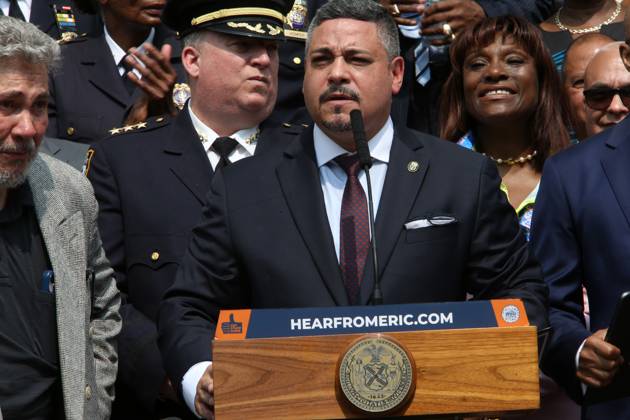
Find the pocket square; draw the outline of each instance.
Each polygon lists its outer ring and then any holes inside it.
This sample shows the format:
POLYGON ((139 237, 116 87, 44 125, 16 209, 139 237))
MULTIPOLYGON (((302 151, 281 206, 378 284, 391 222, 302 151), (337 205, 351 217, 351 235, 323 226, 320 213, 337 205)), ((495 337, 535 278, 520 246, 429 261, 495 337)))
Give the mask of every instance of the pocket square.
POLYGON ((457 219, 451 216, 435 216, 429 218, 423 219, 419 219, 415 220, 405 223, 405 229, 409 230, 418 229, 436 226, 442 226, 458 222, 457 219))

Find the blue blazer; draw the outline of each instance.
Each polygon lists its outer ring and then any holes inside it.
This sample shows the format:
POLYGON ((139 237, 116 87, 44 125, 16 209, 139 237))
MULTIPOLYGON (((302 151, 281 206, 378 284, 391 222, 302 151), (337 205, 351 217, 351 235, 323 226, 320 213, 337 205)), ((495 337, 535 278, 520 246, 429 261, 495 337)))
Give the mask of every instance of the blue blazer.
MULTIPOLYGON (((531 245, 542 266, 545 279, 550 289, 550 322, 554 332, 543 365, 543 370, 565 388, 573 398, 579 401, 582 395, 579 382, 576 376, 575 356, 580 345, 591 333, 609 326, 616 302, 622 292, 630 289, 630 139, 628 135, 630 119, 626 119, 616 126, 548 160, 545 164, 533 222, 531 245), (584 326, 582 284, 586 286, 590 308, 590 331, 584 326)), ((583 419, 630 418, 630 398, 583 408, 583 419)))

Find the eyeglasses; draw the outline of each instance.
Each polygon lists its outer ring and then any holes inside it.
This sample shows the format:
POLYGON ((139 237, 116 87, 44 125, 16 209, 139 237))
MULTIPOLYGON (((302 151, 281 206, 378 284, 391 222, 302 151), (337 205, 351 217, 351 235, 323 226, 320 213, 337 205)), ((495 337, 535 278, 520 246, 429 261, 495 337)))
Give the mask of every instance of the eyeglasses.
POLYGON ((625 106, 630 108, 630 85, 616 89, 607 87, 598 87, 586 90, 583 92, 586 100, 586 104, 592 109, 599 110, 606 110, 610 105, 614 97, 618 95, 625 106))

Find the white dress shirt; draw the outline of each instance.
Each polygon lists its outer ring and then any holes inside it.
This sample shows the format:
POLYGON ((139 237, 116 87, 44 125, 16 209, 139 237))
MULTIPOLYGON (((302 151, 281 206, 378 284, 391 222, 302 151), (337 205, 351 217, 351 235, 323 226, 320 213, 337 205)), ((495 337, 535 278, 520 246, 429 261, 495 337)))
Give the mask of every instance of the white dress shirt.
MULTIPOLYGON (((232 163, 244 158, 252 156, 255 152, 257 141, 258 128, 254 127, 237 131, 229 136, 238 142, 237 147, 231 152, 227 159, 232 163)), ((214 171, 219 162, 220 156, 211 147, 215 140, 220 136, 213 130, 202 122, 194 113, 189 102, 188 109, 193 126, 197 132, 201 140, 210 162, 214 171)))
MULTIPOLYGON (((317 163, 320 170, 320 180, 330 227, 333 237, 337 256, 339 260, 340 236, 340 222, 341 204, 347 178, 346 173, 333 159, 348 152, 323 133, 316 125, 314 131, 314 144, 317 163)), ((394 132, 392 121, 390 117, 383 127, 368 143, 374 162, 370 172, 371 177, 375 212, 378 208, 387 170, 394 132)), ((186 404, 191 411, 201 418, 196 411, 194 405, 197 384, 212 361, 203 361, 194 365, 187 371, 182 380, 182 392, 186 404)), ((189 110, 193 124, 199 133, 209 133, 208 138, 216 139, 217 135, 197 119, 189 105, 189 110), (208 131, 204 131, 203 127, 205 127, 208 131)), ((360 172, 359 180, 365 192, 367 201, 367 188, 365 172, 360 172)), ((219 159, 217 153, 209 152, 214 169, 219 159)), ((241 147, 247 149, 236 135, 248 130, 242 130, 231 136, 239 142, 238 150, 241 147)), ((237 152, 237 149, 229 157, 230 161, 237 152)))
MULTIPOLYGON (((106 42, 112 54, 114 61, 117 66, 120 76, 121 76, 125 73, 125 69, 122 65, 122 61, 125 56, 128 53, 120 47, 113 39, 107 30, 107 28, 104 24, 104 33, 106 42)), ((150 32, 146 40, 135 48, 140 52, 144 51, 143 43, 151 43, 152 45, 155 35, 155 28, 151 28, 150 32)), ((135 69, 133 71, 135 75, 139 78, 141 78, 141 74, 135 69)))
MULTIPOLYGON (((32 0, 18 0, 18 5, 26 21, 30 21, 31 9, 32 4, 32 0)), ((10 0, 0 0, 0 8, 5 16, 9 16, 10 0)))

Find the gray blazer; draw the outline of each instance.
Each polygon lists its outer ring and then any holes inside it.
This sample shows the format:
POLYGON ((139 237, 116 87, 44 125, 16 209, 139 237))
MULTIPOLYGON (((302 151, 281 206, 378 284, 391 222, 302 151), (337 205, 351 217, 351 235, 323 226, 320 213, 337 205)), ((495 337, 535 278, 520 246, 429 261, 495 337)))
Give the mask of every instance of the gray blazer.
POLYGON ((104 254, 96 225, 97 206, 91 185, 83 175, 64 163, 43 154, 38 154, 32 164, 27 179, 32 191, 38 221, 56 279, 56 314, 58 329, 58 342, 64 407, 66 418, 73 420, 91 419, 100 420, 109 418, 114 397, 114 385, 117 372, 116 338, 121 328, 121 318, 119 314, 120 298, 110 265, 104 254))

